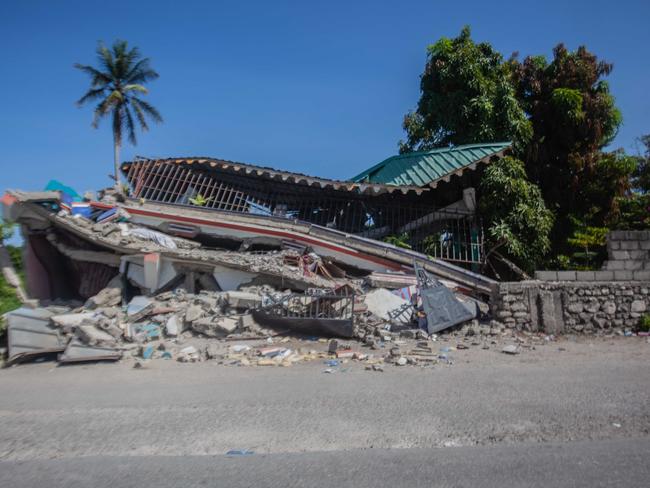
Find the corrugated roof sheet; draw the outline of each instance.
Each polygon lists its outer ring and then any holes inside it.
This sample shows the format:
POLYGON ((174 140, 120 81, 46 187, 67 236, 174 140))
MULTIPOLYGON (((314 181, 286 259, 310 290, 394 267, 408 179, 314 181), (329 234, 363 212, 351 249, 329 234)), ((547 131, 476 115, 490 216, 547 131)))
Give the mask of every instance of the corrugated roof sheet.
POLYGON ((201 166, 207 169, 213 169, 265 179, 292 183, 319 188, 327 188, 339 191, 357 192, 361 194, 372 194, 376 195, 387 193, 399 192, 405 194, 413 191, 417 196, 429 190, 416 185, 401 185, 397 186, 368 182, 344 181, 315 177, 303 174, 278 170, 272 168, 220 159, 205 157, 197 157, 154 159, 140 157, 133 162, 124 162, 121 166, 122 171, 127 173, 130 165, 138 161, 145 161, 149 163, 166 163, 201 166))
POLYGON ((352 178, 351 181, 402 186, 427 186, 435 187, 440 180, 447 181, 451 175, 460 174, 468 169, 475 169, 479 163, 489 163, 493 157, 502 157, 505 150, 511 146, 510 142, 465 145, 449 148, 441 148, 428 151, 403 154, 391 157, 352 178))

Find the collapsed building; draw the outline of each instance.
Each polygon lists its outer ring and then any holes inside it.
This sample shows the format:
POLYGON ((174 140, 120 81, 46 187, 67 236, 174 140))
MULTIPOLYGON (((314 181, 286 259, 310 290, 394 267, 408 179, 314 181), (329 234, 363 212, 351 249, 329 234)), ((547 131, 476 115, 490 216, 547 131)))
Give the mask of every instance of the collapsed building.
POLYGON ((24 237, 27 295, 41 306, 9 316, 9 359, 58 350, 62 361, 120 358, 125 343, 138 344, 162 337, 178 337, 186 331, 215 338, 271 337, 271 330, 329 337, 355 338, 368 341, 391 334, 391 327, 419 329, 424 337, 487 312, 484 304, 495 291, 496 282, 474 271, 483 260, 483 234, 476 212, 476 188, 483 166, 503 156, 509 147, 506 143, 464 146, 391 157, 348 181, 331 180, 212 158, 136 159, 121 166, 129 191, 124 195, 109 191, 83 197, 55 182, 41 192, 10 191, 2 198, 5 218, 19 223, 24 237), (409 245, 402 248, 383 241, 390 236, 401 236, 409 245))

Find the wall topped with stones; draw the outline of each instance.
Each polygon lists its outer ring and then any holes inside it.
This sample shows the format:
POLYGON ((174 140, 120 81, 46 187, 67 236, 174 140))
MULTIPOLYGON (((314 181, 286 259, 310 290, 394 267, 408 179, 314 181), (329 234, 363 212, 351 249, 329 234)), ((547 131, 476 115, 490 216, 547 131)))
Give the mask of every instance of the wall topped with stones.
POLYGON ((601 333, 610 331, 636 328, 642 315, 650 310, 650 282, 561 282, 525 281, 500 284, 492 301, 494 318, 508 327, 535 332, 544 332, 548 334, 559 334, 567 332, 601 333))

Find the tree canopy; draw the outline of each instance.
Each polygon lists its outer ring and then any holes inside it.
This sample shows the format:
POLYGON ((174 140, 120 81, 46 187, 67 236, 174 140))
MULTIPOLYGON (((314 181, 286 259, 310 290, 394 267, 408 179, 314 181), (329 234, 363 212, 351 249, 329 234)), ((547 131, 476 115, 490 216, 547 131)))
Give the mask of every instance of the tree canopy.
POLYGON ((554 221, 553 213, 547 209, 538 187, 527 180, 523 163, 512 157, 506 157, 487 167, 480 186, 479 202, 481 214, 487 217, 487 237, 486 256, 504 259, 499 250, 503 251, 529 273, 533 271, 534 263, 539 261, 550 249, 549 233, 554 221))
POLYGON ((506 217, 497 205, 485 204, 481 211, 487 222, 511 222, 507 227, 491 227, 490 234, 494 236, 499 228, 502 238, 509 233, 513 244, 504 248, 513 259, 528 262, 533 266, 541 263, 544 252, 550 250, 555 254, 569 252, 576 241, 575 233, 587 227, 600 228, 616 221, 622 210, 630 211, 627 198, 633 185, 647 187, 650 177, 646 158, 634 160, 620 151, 606 153, 602 150, 615 138, 622 119, 605 78, 612 72, 612 65, 599 59, 584 46, 570 52, 562 43, 557 45, 550 60, 543 56, 529 56, 520 61, 516 55, 507 60, 487 42, 477 43, 472 40, 470 29, 466 26, 455 39, 442 38, 427 48, 427 59, 420 83, 421 93, 416 110, 406 114, 403 125, 407 138, 400 142, 400 151, 405 152, 471 143, 505 141, 513 142, 513 155, 524 163, 523 170, 516 169, 512 160, 487 172, 485 194, 504 204, 500 196, 517 187, 543 199, 532 206, 539 209, 545 204, 538 218, 550 211, 555 215, 554 224, 540 226, 531 242, 524 233, 533 230, 515 224, 523 210, 515 205, 505 206, 513 214, 506 217), (532 247, 528 256, 519 247, 520 243, 532 247))
POLYGON ((451 39, 443 38, 427 48, 427 60, 420 84, 421 96, 415 112, 410 112, 404 117, 403 126, 407 135, 406 141, 400 141, 400 152, 408 152, 446 146, 480 142, 513 141, 519 146, 525 144, 531 136, 531 126, 516 97, 509 70, 501 55, 487 43, 476 44, 471 38, 469 27, 465 27, 457 38, 451 39))

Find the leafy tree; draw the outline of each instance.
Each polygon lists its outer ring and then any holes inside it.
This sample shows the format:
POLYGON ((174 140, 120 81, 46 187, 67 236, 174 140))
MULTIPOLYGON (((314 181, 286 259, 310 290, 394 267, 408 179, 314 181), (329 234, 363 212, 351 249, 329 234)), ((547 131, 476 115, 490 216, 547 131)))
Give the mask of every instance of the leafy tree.
POLYGON ((576 229, 571 237, 567 240, 568 244, 577 249, 569 258, 568 267, 572 269, 597 269, 601 267, 602 261, 605 257, 606 253, 606 237, 609 230, 607 227, 595 227, 584 224, 576 219, 574 223, 576 229))
POLYGON ((643 153, 637 157, 637 166, 632 175, 631 187, 638 193, 645 194, 650 192, 650 133, 639 138, 639 140, 643 146, 643 153))
POLYGON ((629 189, 626 195, 621 197, 616 197, 616 214, 611 226, 621 229, 629 230, 638 229, 646 229, 650 228, 650 135, 645 135, 639 139, 644 147, 643 153, 635 157, 627 157, 636 164, 630 176, 629 189))
POLYGON ((487 227, 486 250, 486 265, 496 272, 495 260, 507 265, 510 269, 525 277, 518 266, 527 272, 533 271, 535 266, 549 250, 551 245, 549 236, 554 220, 553 213, 546 207, 539 188, 527 180, 523 162, 509 156, 488 166, 480 185, 479 211, 487 227), (511 262, 501 251, 506 252, 516 263, 511 262))
POLYGON ((517 100, 508 65, 504 63, 502 55, 487 43, 476 44, 471 38, 470 28, 466 26, 455 39, 442 38, 428 48, 427 61, 420 83, 421 95, 416 111, 408 113, 404 118, 403 127, 407 134, 407 141, 400 141, 400 153, 446 146, 479 142, 514 141, 516 148, 522 149, 531 137, 531 125, 517 100))
POLYGON ((144 84, 159 77, 158 73, 151 68, 149 58, 143 58, 137 47, 129 48, 126 41, 116 40, 110 49, 100 42, 97 49, 98 68, 89 65, 75 64, 76 68, 89 75, 91 82, 90 89, 76 102, 80 106, 90 102, 99 101, 94 110, 93 127, 97 128, 101 119, 109 114, 112 118, 112 128, 114 143, 114 156, 115 188, 120 191, 119 165, 120 151, 123 140, 123 132, 126 132, 128 139, 134 146, 137 142, 135 118, 143 131, 148 130, 147 117, 157 123, 162 122, 162 117, 156 108, 141 98, 141 95, 146 95, 148 91, 144 84))
POLYGON ((593 169, 592 177, 586 178, 578 192, 583 203, 578 210, 568 214, 572 229, 577 230, 586 222, 596 226, 602 226, 609 225, 616 220, 619 213, 619 203, 621 198, 629 195, 631 190, 632 178, 638 166, 638 161, 636 157, 627 155, 621 150, 610 152, 600 153, 593 169))
POLYGON ((561 249, 574 229, 569 215, 589 213, 593 206, 602 207, 605 214, 612 212, 615 198, 624 192, 624 176, 609 189, 615 193, 606 195, 590 193, 589 186, 598 183, 612 169, 611 165, 603 163, 602 148, 614 139, 621 121, 621 115, 615 104, 607 83, 603 78, 611 73, 612 65, 599 60, 583 46, 571 53, 560 43, 553 51, 553 58, 550 62, 543 56, 529 56, 522 62, 512 58, 509 62, 520 103, 532 122, 533 134, 523 154, 528 177, 540 187, 547 205, 554 209, 558 217, 554 231, 555 246, 561 249))
MULTIPOLYGON (((0 273, 0 315, 20 307, 21 303, 14 288, 9 284, 2 273, 0 273)), ((11 238, 14 232, 15 226, 14 224, 0 220, 0 252, 6 253, 15 264, 16 252, 16 247, 5 245, 5 240, 11 238)), ((5 324, 3 319, 0 316, 0 337, 4 332, 5 324)))

